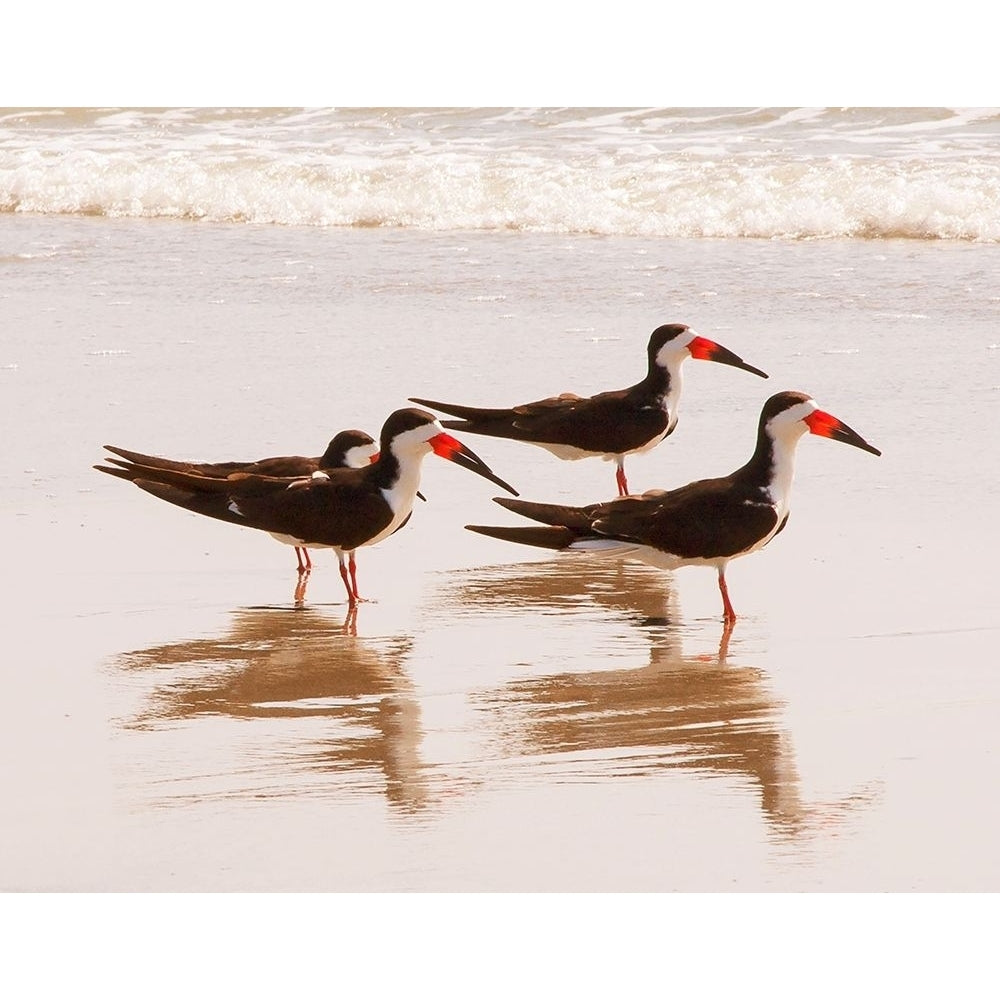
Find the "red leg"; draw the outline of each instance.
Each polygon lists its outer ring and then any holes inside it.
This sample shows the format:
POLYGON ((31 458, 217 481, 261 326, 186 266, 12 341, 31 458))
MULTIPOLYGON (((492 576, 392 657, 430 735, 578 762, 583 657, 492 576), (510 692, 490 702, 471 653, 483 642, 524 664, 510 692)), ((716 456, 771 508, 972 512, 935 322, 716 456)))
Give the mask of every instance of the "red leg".
POLYGON ((616 475, 616 479, 619 493, 619 496, 624 496, 628 495, 628 486, 622 461, 618 466, 616 475))
POLYGON ((724 574, 725 566, 719 568, 718 577, 719 588, 723 599, 724 609, 724 621, 730 626, 737 621, 737 616, 733 608, 729 596, 724 574))
POLYGON ((352 550, 349 554, 349 571, 354 599, 359 602, 363 600, 358 592, 356 573, 356 565, 355 554, 352 550))
POLYGON ((352 587, 348 574, 348 570, 342 553, 338 552, 339 570, 347 592, 350 607, 355 607, 357 603, 357 598, 352 587))
POLYGON ((312 566, 310 557, 307 548, 295 546, 295 551, 298 563, 298 570, 299 574, 311 571, 312 566))

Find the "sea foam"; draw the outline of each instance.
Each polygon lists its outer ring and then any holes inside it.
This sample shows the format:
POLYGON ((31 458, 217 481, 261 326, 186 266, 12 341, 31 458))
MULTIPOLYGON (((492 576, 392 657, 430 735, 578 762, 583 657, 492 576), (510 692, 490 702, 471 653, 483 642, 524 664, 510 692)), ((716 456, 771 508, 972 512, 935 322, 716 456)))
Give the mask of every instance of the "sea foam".
POLYGON ((436 230, 499 230, 655 237, 829 238, 836 237, 1000 241, 1000 117, 990 111, 841 110, 599 111, 534 109, 417 111, 351 110, 236 112, 180 109, 160 112, 127 111, 9 114, 0 120, 0 211, 75 214, 311 226, 386 226, 436 230))

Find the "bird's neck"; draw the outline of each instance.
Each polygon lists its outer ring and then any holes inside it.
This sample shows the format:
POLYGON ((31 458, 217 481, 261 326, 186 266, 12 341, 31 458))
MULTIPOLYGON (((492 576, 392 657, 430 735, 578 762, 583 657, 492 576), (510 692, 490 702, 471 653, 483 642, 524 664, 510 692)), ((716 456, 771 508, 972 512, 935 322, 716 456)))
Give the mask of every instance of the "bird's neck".
POLYGON ((637 394, 648 398, 649 404, 661 408, 666 416, 668 423, 667 434, 674 429, 677 419, 683 379, 679 364, 674 371, 651 363, 647 376, 634 388, 637 394))
POLYGON ((397 516, 408 514, 414 503, 419 485, 422 460, 400 461, 388 448, 371 467, 374 482, 397 516))
POLYGON ((632 387, 632 391, 635 395, 644 397, 662 408, 673 422, 681 396, 681 386, 683 382, 680 364, 667 369, 658 364, 651 364, 644 379, 632 387))
POLYGON ((792 435, 785 438, 775 438, 762 428, 758 433, 758 439, 752 458, 736 473, 748 492, 758 492, 765 495, 781 512, 787 512, 794 477, 796 449, 800 435, 792 435))

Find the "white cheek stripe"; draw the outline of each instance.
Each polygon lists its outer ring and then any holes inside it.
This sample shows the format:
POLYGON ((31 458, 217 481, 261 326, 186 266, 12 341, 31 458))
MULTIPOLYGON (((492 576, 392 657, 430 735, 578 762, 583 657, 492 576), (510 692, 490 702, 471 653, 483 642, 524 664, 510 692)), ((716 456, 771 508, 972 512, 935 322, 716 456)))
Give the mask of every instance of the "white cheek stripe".
POLYGON ((348 450, 345 455, 345 462, 347 467, 352 468, 362 468, 370 464, 373 457, 378 451, 378 446, 373 444, 371 445, 361 445, 355 446, 348 450))

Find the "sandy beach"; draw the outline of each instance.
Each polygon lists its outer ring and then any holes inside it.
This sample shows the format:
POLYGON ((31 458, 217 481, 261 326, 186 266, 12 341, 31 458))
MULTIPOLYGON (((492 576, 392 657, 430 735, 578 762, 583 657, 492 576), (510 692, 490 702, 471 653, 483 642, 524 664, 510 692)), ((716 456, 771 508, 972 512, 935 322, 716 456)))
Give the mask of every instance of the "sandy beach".
MULTIPOLYGON (((999 615, 992 568, 997 551, 998 427, 997 245, 905 240, 719 241, 264 226, 0 214, 3 333, 0 400, 8 436, 0 480, 6 633, 1 887, 5 890, 182 891, 607 891, 996 891, 1000 886, 996 797, 999 615), (319 551, 303 607, 296 607, 294 553, 261 534, 190 515, 92 470, 107 443, 180 458, 221 459, 319 453, 336 430, 357 425, 376 435, 386 415, 413 395, 495 405, 624 386, 641 376, 651 329, 685 321, 771 374, 767 383, 723 366, 688 363, 678 432, 628 468, 636 492, 730 472, 750 456, 761 401, 780 388, 805 390, 883 451, 881 458, 812 437, 801 443, 789 528, 763 552, 731 564, 728 581, 740 622, 726 635, 713 572, 546 554, 467 533, 464 523, 514 523, 492 500, 494 486, 431 457, 424 465, 422 502, 403 532, 357 557, 364 604, 350 617, 333 555, 319 551)), ((537 448, 482 438, 466 441, 526 498, 581 504, 613 495, 613 468, 600 462, 562 463, 537 448)))

